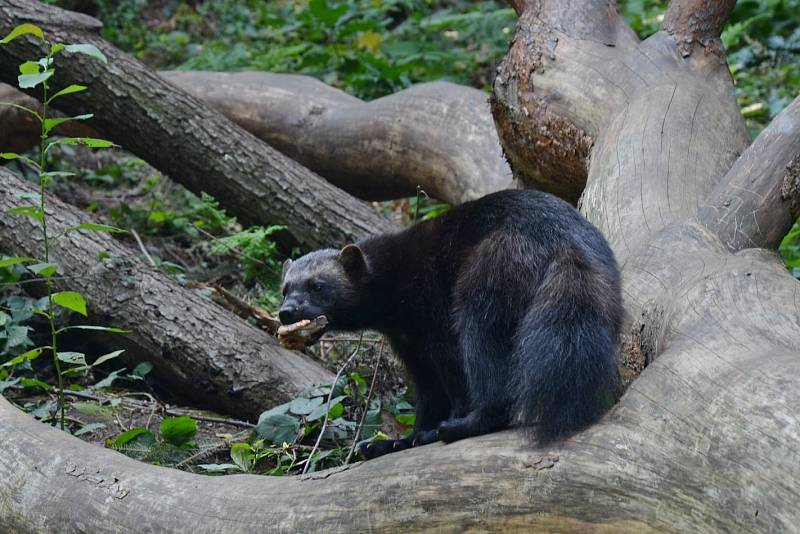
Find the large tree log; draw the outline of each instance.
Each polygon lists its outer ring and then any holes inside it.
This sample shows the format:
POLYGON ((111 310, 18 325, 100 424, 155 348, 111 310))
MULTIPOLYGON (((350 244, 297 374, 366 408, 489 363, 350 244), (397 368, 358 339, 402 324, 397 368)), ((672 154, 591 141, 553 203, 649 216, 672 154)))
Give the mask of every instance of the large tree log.
MULTIPOLYGON (((204 191, 214 196, 232 214, 245 224, 285 224, 296 242, 311 248, 348 243, 375 233, 395 229, 394 225, 370 208, 243 130, 196 98, 179 90, 98 36, 99 22, 92 18, 28 0, 7 0, 0 3, 0 34, 23 22, 33 22, 42 27, 51 41, 68 43, 85 42, 97 46, 109 59, 108 65, 79 54, 60 54, 57 61, 58 72, 54 83, 64 86, 74 83, 88 85, 89 91, 58 99, 59 110, 72 115, 90 113, 101 109, 90 125, 194 192, 204 191)), ((42 56, 42 47, 34 39, 20 38, 0 48, 0 80, 13 85, 17 77, 19 63, 42 56)))
MULTIPOLYGON (((603 421, 563 442, 543 449, 528 444, 512 431, 446 445, 438 444, 383 457, 343 472, 316 474, 319 480, 234 477, 214 482, 149 467, 138 469, 128 460, 65 438, 0 403, 0 437, 13 459, 0 464, 0 503, 8 503, 2 512, 24 533, 78 523, 96 531, 170 528, 174 516, 194 531, 257 530, 267 525, 278 530, 485 530, 645 532, 785 532, 799 525, 800 461, 798 453, 800 386, 800 287, 772 252, 730 245, 728 224, 706 207, 721 196, 754 208, 752 197, 739 184, 750 183, 782 216, 758 220, 785 227, 796 192, 777 204, 771 177, 782 181, 781 164, 789 164, 788 182, 795 192, 797 155, 783 144, 753 143, 771 163, 763 176, 754 166, 732 166, 746 144, 742 120, 734 106, 730 78, 719 56, 718 31, 731 6, 729 2, 674 1, 670 8, 668 33, 662 31, 639 44, 605 1, 583 0, 568 2, 515 0, 522 17, 508 61, 521 62, 529 52, 541 60, 536 71, 521 63, 517 78, 531 77, 524 91, 497 91, 512 104, 496 113, 500 131, 533 137, 502 140, 506 149, 550 138, 541 134, 552 126, 553 146, 581 131, 591 136, 592 149, 582 207, 587 216, 604 229, 623 264, 626 304, 633 323, 627 349, 645 355, 650 364, 603 421), (590 66, 595 73, 589 93, 598 100, 593 110, 571 82, 590 66), (696 19, 680 11, 701 8, 696 19), (510 117, 518 121, 513 129, 501 124, 510 117), (60 446, 64 455, 44 463, 60 446), (524 105, 540 106, 525 118, 524 105)), ((545 177, 547 169, 575 164, 575 152, 554 150, 540 162, 533 151, 515 155, 535 175, 545 177)), ((741 231, 756 243, 770 243, 774 232, 744 224, 741 231)))
MULTIPOLYGON (((511 172, 501 150, 485 92, 447 82, 420 84, 372 102, 364 102, 308 76, 251 72, 238 73, 161 71, 160 76, 203 101, 243 128, 320 175, 336 186, 362 199, 383 200, 416 195, 416 186, 420 186, 431 196, 455 205, 510 186, 511 172)), ((0 107, 0 122, 10 127, 0 132, 0 150, 26 151, 38 142, 39 125, 22 110, 0 107)), ((37 108, 37 101, 6 85, 0 83, 0 100, 37 108)), ((92 135, 92 130, 83 123, 67 123, 61 132, 70 135, 92 135)))
MULTIPOLYGON (((106 234, 89 232, 72 232, 60 238, 53 248, 51 260, 60 265, 64 278, 57 278, 56 288, 78 290, 86 297, 90 313, 87 323, 114 326, 129 330, 128 334, 116 334, 106 340, 106 345, 126 349, 125 361, 129 366, 145 360, 152 361, 157 379, 181 397, 193 400, 197 404, 241 417, 255 417, 266 408, 294 398, 299 391, 312 385, 332 382, 332 375, 305 355, 280 348, 273 337, 239 319, 193 291, 180 286, 168 276, 152 268, 126 247, 106 234), (97 259, 103 251, 109 255, 105 260, 97 259)), ((0 167, 0 250, 18 255, 42 258, 43 244, 39 224, 27 218, 7 214, 8 209, 31 204, 21 193, 37 195, 36 188, 0 167)), ((50 196, 48 200, 48 226, 52 236, 87 220, 74 208, 50 196)))

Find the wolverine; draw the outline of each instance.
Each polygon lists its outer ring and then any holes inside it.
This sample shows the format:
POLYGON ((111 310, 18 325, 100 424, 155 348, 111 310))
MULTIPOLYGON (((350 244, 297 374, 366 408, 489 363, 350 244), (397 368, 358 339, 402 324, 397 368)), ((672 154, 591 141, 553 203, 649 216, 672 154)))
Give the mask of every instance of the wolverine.
POLYGON ((603 235, 570 204, 542 191, 507 190, 459 205, 437 218, 413 226, 401 232, 368 238, 340 249, 316 250, 284 266, 280 320, 284 325, 325 315, 328 329, 348 331, 371 329, 384 333, 416 384, 416 421, 411 434, 398 440, 374 441, 360 449, 366 459, 439 440, 449 442, 515 425, 530 426, 537 441, 547 442, 567 436, 599 419, 613 395, 617 378, 615 358, 623 317, 620 275, 613 253, 603 235))

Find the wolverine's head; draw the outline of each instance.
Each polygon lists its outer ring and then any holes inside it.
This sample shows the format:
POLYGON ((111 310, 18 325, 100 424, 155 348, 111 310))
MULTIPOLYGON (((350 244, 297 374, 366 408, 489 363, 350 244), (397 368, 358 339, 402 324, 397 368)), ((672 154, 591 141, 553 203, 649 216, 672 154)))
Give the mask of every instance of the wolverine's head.
POLYGON ((306 319, 313 319, 321 315, 327 316, 329 328, 346 329, 353 327, 353 319, 360 305, 360 287, 367 274, 367 264, 362 251, 357 245, 347 245, 340 251, 333 249, 323 249, 312 252, 294 261, 288 260, 284 265, 282 279, 283 302, 279 311, 279 318, 282 324, 287 325, 306 319))

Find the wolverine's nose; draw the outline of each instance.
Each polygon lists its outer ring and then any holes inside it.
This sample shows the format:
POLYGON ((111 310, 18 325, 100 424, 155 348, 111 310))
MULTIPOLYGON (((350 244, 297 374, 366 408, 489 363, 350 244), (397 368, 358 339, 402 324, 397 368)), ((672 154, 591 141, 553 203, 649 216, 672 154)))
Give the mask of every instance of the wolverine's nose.
POLYGON ((290 305, 285 305, 279 309, 279 319, 282 324, 285 325, 291 324, 299 321, 300 319, 297 307, 290 305))

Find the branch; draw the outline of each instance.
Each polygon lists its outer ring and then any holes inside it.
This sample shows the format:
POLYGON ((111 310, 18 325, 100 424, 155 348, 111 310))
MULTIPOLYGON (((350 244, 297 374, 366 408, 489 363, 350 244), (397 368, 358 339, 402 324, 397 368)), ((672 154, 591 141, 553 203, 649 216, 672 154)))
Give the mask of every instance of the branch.
MULTIPOLYGON (((105 233, 72 231, 62 236, 53 248, 53 257, 65 279, 55 278, 56 288, 77 290, 86 298, 90 312, 90 323, 118 327, 129 330, 128 334, 114 334, 103 340, 105 344, 126 349, 126 365, 131 367, 144 360, 151 360, 160 383, 200 405, 242 417, 255 417, 266 408, 292 399, 301 390, 314 384, 329 383, 332 375, 303 354, 281 349, 273 337, 249 325, 193 291, 180 286, 173 279, 153 268, 127 247, 105 233), (102 253, 107 259, 97 259, 102 253)), ((24 217, 9 215, 8 209, 30 204, 29 197, 23 197, 21 193, 37 196, 38 189, 0 167, 0 250, 21 256, 36 257, 41 253, 41 230, 36 222, 24 217)), ((48 198, 48 224, 54 236, 85 221, 88 216, 53 197, 48 198)), ((82 343, 90 332, 81 330, 82 343)))
POLYGON ((725 25, 735 6, 737 0, 672 0, 665 14, 661 29, 673 36, 683 56, 689 56, 694 46, 698 44, 707 50, 716 54, 724 61, 725 55, 723 47, 719 38, 725 25))
POLYGON ((707 203, 700 210, 699 217, 702 222, 718 235, 730 250, 735 251, 750 247, 775 249, 800 213, 800 97, 798 97, 773 120, 739 158, 727 174, 712 192, 707 203))
MULTIPOLYGON (((396 226, 367 206, 331 185, 304 167, 255 138, 197 99, 179 90, 93 33, 65 24, 65 19, 74 20, 75 14, 30 0, 6 0, 0 4, 0 29, 5 31, 24 21, 36 20, 51 40, 64 43, 87 42, 98 47, 110 60, 107 65, 81 55, 62 53, 55 62, 59 72, 54 79, 60 84, 82 83, 89 86, 90 91, 59 98, 57 105, 64 112, 74 115, 102 110, 89 124, 194 192, 210 193, 232 214, 245 224, 284 224, 295 241, 309 247, 339 245, 372 235, 395 230, 396 226)), ((0 80, 14 84, 18 73, 17 65, 28 59, 40 57, 43 50, 31 39, 21 38, 0 48, 0 80)))

